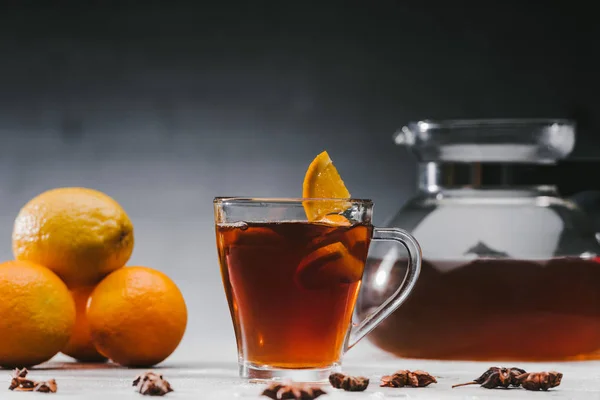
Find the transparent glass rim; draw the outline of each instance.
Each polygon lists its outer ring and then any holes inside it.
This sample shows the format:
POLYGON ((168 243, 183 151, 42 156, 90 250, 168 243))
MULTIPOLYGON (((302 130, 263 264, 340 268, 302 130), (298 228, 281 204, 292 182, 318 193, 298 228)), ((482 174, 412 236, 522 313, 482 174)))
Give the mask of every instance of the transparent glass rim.
POLYGON ((361 204, 367 206, 372 206, 373 201, 369 199, 345 198, 297 198, 275 197, 270 198, 268 197, 263 198, 261 197, 215 197, 213 201, 214 204, 236 203, 243 204, 269 203, 299 204, 307 201, 316 202, 346 202, 361 204))
POLYGON ((407 125, 412 127, 416 127, 420 130, 424 130, 444 128, 457 128, 464 127, 464 128, 491 125, 492 126, 513 126, 518 125, 522 126, 533 125, 546 125, 558 124, 575 126, 576 124, 574 120, 562 118, 489 118, 487 119, 457 119, 435 120, 424 119, 426 120, 410 121, 407 125))

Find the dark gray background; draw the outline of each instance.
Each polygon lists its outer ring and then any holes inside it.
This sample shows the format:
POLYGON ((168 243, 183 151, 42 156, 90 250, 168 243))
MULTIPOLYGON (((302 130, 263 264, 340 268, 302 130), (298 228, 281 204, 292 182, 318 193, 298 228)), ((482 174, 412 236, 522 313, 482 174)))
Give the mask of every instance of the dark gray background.
POLYGON ((200 2, 62 2, 0 2, 0 256, 9 260, 11 224, 20 207, 31 197, 51 187, 74 185, 92 187, 109 193, 125 207, 135 224, 136 248, 131 262, 165 270, 182 288, 190 309, 190 328, 179 354, 195 349, 206 354, 221 348, 234 361, 233 340, 215 254, 211 199, 216 195, 299 196, 306 166, 317 153, 327 148, 353 195, 375 199, 375 223, 380 223, 405 202, 415 186, 415 164, 410 155, 392 144, 392 133, 409 120, 425 118, 529 117, 575 117, 580 127, 575 156, 586 159, 600 154, 600 120, 598 43, 600 32, 594 13, 580 1, 378 2, 220 2, 218 6, 200 2))

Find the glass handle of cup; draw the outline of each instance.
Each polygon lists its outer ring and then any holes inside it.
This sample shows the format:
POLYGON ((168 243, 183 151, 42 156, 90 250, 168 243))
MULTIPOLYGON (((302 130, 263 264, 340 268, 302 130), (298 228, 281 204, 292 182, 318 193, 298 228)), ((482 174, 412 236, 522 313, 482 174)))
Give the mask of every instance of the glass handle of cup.
POLYGON ((347 341, 346 350, 351 348, 385 319, 390 314, 403 304, 410 294, 414 287, 418 279, 421 269, 422 254, 420 246, 414 237, 408 233, 400 229, 394 228, 374 228, 372 240, 377 241, 390 241, 405 247, 408 252, 408 267, 407 272, 402 282, 394 294, 387 299, 375 310, 367 316, 357 325, 352 327, 347 341))

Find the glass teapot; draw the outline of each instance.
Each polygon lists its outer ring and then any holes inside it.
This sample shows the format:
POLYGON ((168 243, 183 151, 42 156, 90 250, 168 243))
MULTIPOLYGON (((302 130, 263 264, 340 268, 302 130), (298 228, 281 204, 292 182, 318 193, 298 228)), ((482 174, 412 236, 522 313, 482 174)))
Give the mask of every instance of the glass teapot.
MULTIPOLYGON (((419 164, 418 193, 385 225, 409 230, 417 239, 423 248, 422 273, 413 293, 405 303, 368 336, 377 347, 402 357, 465 360, 520 360, 524 361, 594 359, 600 358, 600 234, 596 233, 585 213, 573 201, 561 198, 552 182, 554 165, 572 151, 575 141, 575 124, 567 120, 455 120, 451 121, 422 121, 409 124, 394 136, 396 144, 408 147, 417 157, 419 164)), ((359 316, 379 305, 404 278, 406 257, 393 248, 378 244, 370 251, 357 310, 359 316)))

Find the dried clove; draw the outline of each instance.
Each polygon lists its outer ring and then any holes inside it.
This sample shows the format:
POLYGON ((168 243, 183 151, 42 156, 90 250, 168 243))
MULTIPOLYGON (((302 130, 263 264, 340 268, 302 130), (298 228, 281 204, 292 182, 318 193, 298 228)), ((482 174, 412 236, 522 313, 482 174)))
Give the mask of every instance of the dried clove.
POLYGON ((271 383, 261 394, 272 399, 277 400, 289 399, 294 400, 313 400, 326 393, 319 385, 312 386, 307 384, 297 383, 289 381, 279 383, 271 383))
POLYGON ((154 373, 153 371, 148 371, 136 377, 133 382, 133 386, 136 386, 136 390, 143 395, 158 396, 163 396, 168 393, 173 391, 173 390, 169 382, 165 380, 161 374, 154 373))
POLYGON ((346 391, 364 391, 368 387, 369 383, 369 379, 365 377, 358 377, 346 375, 339 373, 332 373, 329 377, 329 381, 334 388, 338 389, 342 389, 346 391))
POLYGON ((26 378, 29 371, 25 368, 21 369, 16 368, 13 372, 10 385, 8 390, 29 392, 34 391, 46 393, 55 393, 57 390, 57 386, 56 381, 52 379, 48 381, 41 381, 37 382, 26 378))
POLYGON ((562 373, 554 371, 550 371, 548 372, 542 372, 524 373, 516 377, 517 382, 521 385, 524 389, 532 391, 540 391, 538 390, 546 391, 551 388, 559 386, 561 382, 563 375, 562 373))
POLYGON ((381 377, 380 387, 402 387, 406 386, 417 387, 425 387, 432 383, 437 383, 436 378, 424 371, 418 370, 414 371, 404 370, 398 370, 394 374, 381 377))

